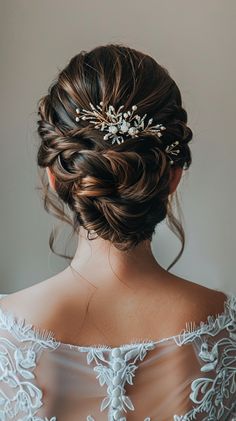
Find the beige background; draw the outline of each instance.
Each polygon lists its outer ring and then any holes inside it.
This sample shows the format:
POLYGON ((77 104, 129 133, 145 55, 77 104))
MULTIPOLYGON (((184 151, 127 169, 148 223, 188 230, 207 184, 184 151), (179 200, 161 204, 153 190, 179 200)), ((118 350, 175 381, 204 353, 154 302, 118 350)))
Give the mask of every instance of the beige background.
MULTIPOLYGON (((184 175, 179 190, 184 216, 184 225, 186 236, 186 245, 184 255, 171 271, 194 282, 227 291, 236 291, 235 273, 236 243, 235 238, 236 224, 235 173, 236 145, 235 135, 236 73, 235 44, 236 26, 236 0, 121 0, 117 1, 45 0, 0 0, 1 83, 0 140, 1 144, 0 165, 0 230, 1 234, 0 265, 0 293, 8 293, 40 281, 64 269, 69 263, 50 253, 48 238, 52 227, 57 221, 46 213, 36 188, 37 184, 36 154, 38 141, 36 133, 36 101, 44 94, 58 70, 63 68, 71 57, 83 49, 88 50, 100 44, 121 42, 150 54, 161 64, 167 68, 181 89, 184 105, 189 113, 189 124, 195 134, 192 143, 193 164, 184 175)), ((161 224, 152 244, 155 255, 162 266, 167 267, 179 251, 180 243, 169 231, 165 224, 161 224)), ((70 230, 65 225, 56 245, 58 251, 63 253, 70 230)), ((66 251, 73 254, 74 246, 72 242, 66 251)))

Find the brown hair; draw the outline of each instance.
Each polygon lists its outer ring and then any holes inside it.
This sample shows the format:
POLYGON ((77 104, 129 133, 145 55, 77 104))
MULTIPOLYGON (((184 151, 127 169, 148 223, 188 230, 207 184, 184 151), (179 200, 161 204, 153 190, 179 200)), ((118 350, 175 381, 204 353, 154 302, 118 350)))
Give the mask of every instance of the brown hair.
MULTIPOLYGON (((187 114, 183 107, 179 89, 167 70, 148 55, 124 45, 118 44, 110 44, 103 46, 99 46, 88 52, 82 51, 73 57, 50 86, 47 94, 38 101, 38 113, 39 117, 37 130, 41 140, 37 156, 37 164, 43 171, 39 170, 42 183, 45 209, 72 226, 73 234, 78 233, 80 225, 89 231, 94 230, 98 236, 113 243, 119 250, 127 251, 145 239, 151 240, 156 226, 167 217, 167 226, 180 238, 182 246, 180 252, 167 270, 174 265, 183 253, 185 238, 183 227, 172 211, 172 204, 175 197, 179 215, 181 211, 177 192, 169 195, 169 186, 171 166, 162 145, 168 145, 179 139, 180 152, 174 164, 184 169, 188 169, 192 161, 188 143, 192 138, 192 131, 187 125, 187 114), (141 134, 130 141, 112 145, 110 139, 104 140, 104 133, 86 121, 75 122, 76 107, 90 109, 89 103, 96 105, 102 101, 104 108, 111 104, 117 109, 124 104, 123 112, 137 104, 139 116, 147 113, 148 118, 153 118, 153 125, 160 122, 167 128, 162 133, 161 141, 155 134, 141 134), (44 178, 47 165, 55 176, 55 186, 57 195, 50 191, 48 180, 44 178), (68 206, 69 214, 65 213, 64 205, 68 206)), ((55 237, 52 231, 49 241, 50 248, 55 254, 69 259, 73 258, 56 252, 53 247, 55 237)))

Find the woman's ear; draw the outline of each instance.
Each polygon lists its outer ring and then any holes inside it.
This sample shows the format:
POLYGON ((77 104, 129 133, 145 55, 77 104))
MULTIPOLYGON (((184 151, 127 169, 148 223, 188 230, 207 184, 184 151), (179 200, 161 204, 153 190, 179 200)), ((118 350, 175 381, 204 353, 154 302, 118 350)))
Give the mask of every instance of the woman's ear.
POLYGON ((172 168, 171 169, 171 173, 170 190, 170 194, 174 192, 176 189, 179 183, 183 172, 183 168, 177 166, 172 168))
POLYGON ((49 167, 46 167, 46 170, 50 186, 52 189, 52 190, 56 191, 55 188, 55 177, 51 171, 49 167))

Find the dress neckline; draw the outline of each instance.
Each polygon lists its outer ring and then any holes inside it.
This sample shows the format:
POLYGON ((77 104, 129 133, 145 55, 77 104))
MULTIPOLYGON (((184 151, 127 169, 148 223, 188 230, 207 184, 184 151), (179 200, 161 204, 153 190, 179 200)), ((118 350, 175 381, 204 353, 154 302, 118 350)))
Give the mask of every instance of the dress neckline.
MULTIPOLYGON (((157 340, 148 339, 131 341, 127 343, 116 346, 112 346, 104 344, 81 345, 62 342, 56 339, 56 335, 53 331, 37 327, 26 321, 26 319, 16 315, 12 312, 8 310, 3 310, 0 306, 0 328, 10 331, 16 338, 23 340, 31 340, 36 341, 47 347, 56 348, 60 346, 63 349, 69 349, 78 351, 89 352, 93 350, 108 351, 112 351, 115 349, 127 350, 134 347, 150 346, 155 347, 160 344, 170 341, 175 341, 176 344, 180 346, 184 343, 191 342, 203 334, 212 331, 214 335, 221 330, 227 327, 228 323, 232 322, 232 317, 236 322, 236 295, 230 292, 225 293, 224 309, 222 312, 215 315, 209 314, 207 317, 207 321, 202 321, 197 324, 191 321, 185 323, 185 327, 177 334, 157 340)), ((0 294, 0 302, 3 297, 9 294, 0 294)))

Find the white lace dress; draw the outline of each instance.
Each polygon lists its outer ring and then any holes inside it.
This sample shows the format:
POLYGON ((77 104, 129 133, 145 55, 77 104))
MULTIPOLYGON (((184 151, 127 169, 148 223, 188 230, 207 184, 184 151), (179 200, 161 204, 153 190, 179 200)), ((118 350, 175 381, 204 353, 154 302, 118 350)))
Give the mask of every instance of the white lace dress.
POLYGON ((0 308, 0 421, 115 421, 143 421, 236 420, 236 295, 226 294, 224 312, 217 315, 209 315, 207 321, 193 327, 186 322, 186 328, 177 335, 157 341, 134 342, 114 348, 105 345, 83 346, 66 344, 55 340, 51 332, 38 329, 11 313, 0 308))

